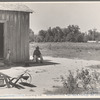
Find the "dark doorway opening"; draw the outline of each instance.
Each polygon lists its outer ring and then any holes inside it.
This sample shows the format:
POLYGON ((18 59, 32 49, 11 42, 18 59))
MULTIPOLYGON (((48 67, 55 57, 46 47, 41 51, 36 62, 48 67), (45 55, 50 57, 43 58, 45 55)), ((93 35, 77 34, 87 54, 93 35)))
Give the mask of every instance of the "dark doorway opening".
POLYGON ((3 59, 4 53, 4 36, 3 38, 4 30, 4 23, 0 23, 0 59, 3 59))

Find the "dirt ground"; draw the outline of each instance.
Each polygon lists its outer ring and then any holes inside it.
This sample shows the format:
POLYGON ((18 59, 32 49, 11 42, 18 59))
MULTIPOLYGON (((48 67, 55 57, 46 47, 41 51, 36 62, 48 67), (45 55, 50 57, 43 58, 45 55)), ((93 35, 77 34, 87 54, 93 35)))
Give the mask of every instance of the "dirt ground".
POLYGON ((1 67, 0 73, 1 72, 8 75, 12 77, 17 77, 23 73, 24 71, 28 69, 30 74, 31 74, 32 78, 32 83, 31 81, 32 86, 26 86, 20 85, 24 88, 17 89, 19 88, 12 87, 14 88, 7 88, 6 86, 4 87, 0 87, 0 97, 21 97, 26 96, 24 97, 31 96, 38 96, 47 95, 48 91, 53 91, 58 87, 62 86, 61 77, 63 74, 64 78, 67 74, 68 76, 68 70, 72 70, 73 72, 77 69, 85 68, 89 68, 95 70, 93 69, 98 70, 100 70, 100 68, 98 67, 90 67, 88 66, 96 65, 100 65, 100 61, 90 60, 84 60, 74 59, 62 58, 58 58, 46 56, 45 58, 44 56, 44 63, 42 64, 29 64, 31 65, 27 67, 21 66, 14 67, 16 66, 11 67, 7 67, 3 68, 1 67))

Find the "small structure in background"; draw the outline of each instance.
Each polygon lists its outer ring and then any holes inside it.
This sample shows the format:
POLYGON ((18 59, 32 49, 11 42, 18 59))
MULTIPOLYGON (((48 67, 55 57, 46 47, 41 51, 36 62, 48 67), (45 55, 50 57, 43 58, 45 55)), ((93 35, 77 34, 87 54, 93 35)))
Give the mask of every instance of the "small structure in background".
POLYGON ((0 58, 5 59, 10 55, 10 53, 11 51, 11 59, 10 57, 11 62, 24 62, 29 60, 29 33, 28 35, 29 31, 29 17, 30 13, 34 12, 26 6, 22 4, 8 3, 0 3, 0 58), (8 54, 8 49, 10 49, 10 51, 9 53, 8 54))
POLYGON ((100 43, 100 41, 87 41, 87 43, 100 43))

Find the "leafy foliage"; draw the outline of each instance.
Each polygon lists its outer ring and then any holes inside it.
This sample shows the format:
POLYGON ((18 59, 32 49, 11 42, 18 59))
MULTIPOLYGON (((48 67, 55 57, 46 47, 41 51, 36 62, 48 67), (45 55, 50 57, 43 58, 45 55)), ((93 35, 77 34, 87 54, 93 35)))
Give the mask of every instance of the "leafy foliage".
POLYGON ((85 91, 92 90, 96 88, 100 85, 100 73, 96 71, 92 71, 92 72, 87 69, 78 70, 80 69, 76 70, 76 75, 73 74, 71 70, 69 70, 69 74, 67 78, 64 78, 62 75, 61 77, 64 88, 66 88, 66 93, 70 93, 68 94, 73 93, 76 91, 76 90, 80 88, 84 90, 85 91))
POLYGON ((30 41, 41 42, 87 42, 88 40, 91 41, 99 41, 100 39, 100 32, 97 31, 97 29, 92 29, 88 30, 88 34, 86 33, 81 32, 79 26, 77 25, 69 25, 68 27, 64 28, 60 28, 59 26, 51 28, 50 26, 47 30, 40 30, 37 36, 36 34, 34 37, 34 32, 32 32, 31 28, 30 30, 30 41))
POLYGON ((38 42, 67 42, 65 41, 74 42, 82 42, 85 40, 83 39, 84 37, 83 33, 81 34, 79 26, 75 25, 69 25, 68 27, 63 29, 58 26, 53 28, 49 27, 49 29, 47 30, 40 30, 39 33, 38 37, 39 35, 38 42))
POLYGON ((99 41, 100 39, 100 32, 99 32, 95 29, 91 30, 91 28, 88 32, 88 40, 90 40, 99 41))

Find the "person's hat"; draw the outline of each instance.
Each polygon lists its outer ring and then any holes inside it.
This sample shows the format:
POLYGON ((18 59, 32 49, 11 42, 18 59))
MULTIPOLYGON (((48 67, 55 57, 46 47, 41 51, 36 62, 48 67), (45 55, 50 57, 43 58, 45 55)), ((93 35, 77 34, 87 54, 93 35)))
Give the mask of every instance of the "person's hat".
POLYGON ((39 49, 39 46, 37 46, 36 49, 39 49))

